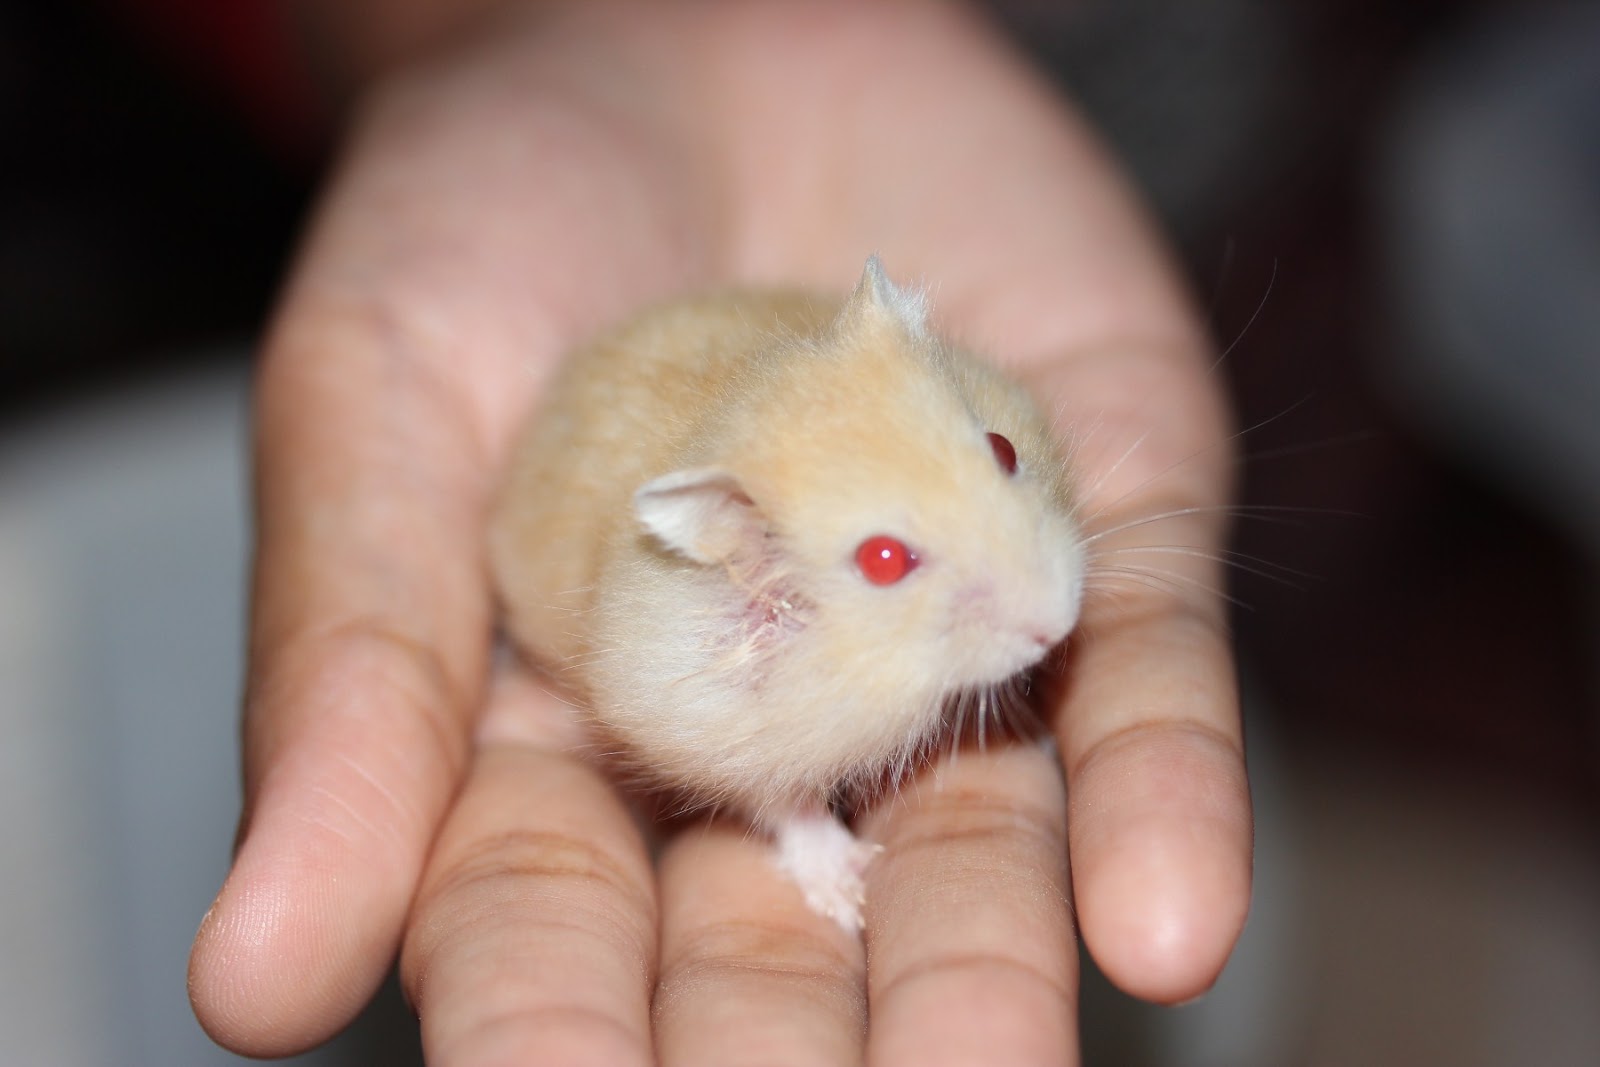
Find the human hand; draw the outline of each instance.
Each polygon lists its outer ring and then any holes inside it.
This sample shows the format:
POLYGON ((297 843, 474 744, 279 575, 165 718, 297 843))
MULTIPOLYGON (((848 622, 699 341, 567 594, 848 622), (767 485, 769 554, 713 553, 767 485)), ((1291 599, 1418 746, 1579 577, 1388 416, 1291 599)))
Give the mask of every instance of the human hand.
POLYGON ((327 1038, 371 996, 397 950, 430 1062, 721 1063, 776 1049, 795 1062, 1073 1062, 1076 1037, 1074 915, 1101 968, 1129 992, 1166 1002, 1192 997, 1215 979, 1244 919, 1250 876, 1250 820, 1228 648, 1216 597, 1130 585, 1107 597, 1091 587, 1053 721, 1060 757, 1028 745, 996 746, 933 769, 860 820, 885 850, 869 871, 866 948, 808 910, 741 829, 712 825, 666 839, 655 864, 616 791, 579 757, 571 714, 514 665, 490 665, 492 621, 482 542, 486 506, 519 422, 563 352, 651 299, 732 282, 847 286, 872 249, 901 277, 932 279, 940 323, 1029 378, 1075 444, 1091 529, 1174 509, 1162 539, 1199 550, 1161 563, 1179 582, 1214 588, 1227 485, 1226 424, 1201 333, 1121 182, 1061 104, 960 8, 932 3, 557 4, 505 17, 390 78, 370 97, 287 290, 263 360, 258 397, 258 541, 246 723, 246 814, 234 868, 196 938, 190 992, 201 1023, 223 1044, 255 1055, 288 1053, 327 1038))

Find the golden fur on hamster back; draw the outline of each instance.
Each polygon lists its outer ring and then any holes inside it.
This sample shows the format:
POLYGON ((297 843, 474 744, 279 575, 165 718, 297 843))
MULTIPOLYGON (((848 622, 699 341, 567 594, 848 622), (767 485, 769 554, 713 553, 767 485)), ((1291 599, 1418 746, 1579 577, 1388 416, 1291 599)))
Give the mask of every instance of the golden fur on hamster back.
POLYGON ((636 487, 673 466, 682 455, 709 400, 724 392, 752 351, 760 351, 778 339, 814 335, 836 316, 839 301, 796 290, 721 294, 661 306, 572 354, 517 446, 491 529, 491 560, 508 610, 507 625, 520 645, 555 669, 590 651, 584 617, 593 611, 599 573, 608 549, 639 534, 630 503, 636 487))

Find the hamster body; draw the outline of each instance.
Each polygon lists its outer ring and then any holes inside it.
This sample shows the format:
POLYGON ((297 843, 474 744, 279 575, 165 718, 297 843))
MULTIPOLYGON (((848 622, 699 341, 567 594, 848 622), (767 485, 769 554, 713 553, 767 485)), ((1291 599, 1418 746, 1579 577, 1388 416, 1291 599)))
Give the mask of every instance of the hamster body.
POLYGON ((871 853, 826 813, 830 797, 904 767, 946 728, 951 700, 1006 683, 1062 641, 1078 618, 1084 560, 1064 464, 1042 419, 1021 387, 928 331, 924 298, 891 284, 874 257, 855 290, 844 300, 791 290, 726 293, 660 307, 572 356, 519 445, 491 525, 490 554, 510 633, 523 650, 566 682, 634 767, 704 803, 741 811, 777 836, 781 864, 816 908, 851 928, 859 925, 860 873, 871 853))

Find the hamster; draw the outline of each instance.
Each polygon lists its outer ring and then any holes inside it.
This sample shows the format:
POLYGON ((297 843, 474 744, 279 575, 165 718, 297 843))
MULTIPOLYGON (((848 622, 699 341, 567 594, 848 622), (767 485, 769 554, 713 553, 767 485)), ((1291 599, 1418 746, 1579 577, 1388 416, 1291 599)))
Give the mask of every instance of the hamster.
POLYGON ((641 773, 702 805, 737 811, 776 838, 778 863, 814 909, 852 930, 861 927, 862 875, 874 851, 830 814, 830 802, 906 768, 949 730, 952 705, 1005 685, 1064 641, 1079 615, 1085 556, 1066 466, 1041 415, 1021 387, 931 332, 925 294, 892 283, 874 256, 847 298, 776 289, 729 292, 660 306, 570 356, 518 444, 490 524, 490 557, 508 632, 523 651, 575 693, 603 739, 641 773))

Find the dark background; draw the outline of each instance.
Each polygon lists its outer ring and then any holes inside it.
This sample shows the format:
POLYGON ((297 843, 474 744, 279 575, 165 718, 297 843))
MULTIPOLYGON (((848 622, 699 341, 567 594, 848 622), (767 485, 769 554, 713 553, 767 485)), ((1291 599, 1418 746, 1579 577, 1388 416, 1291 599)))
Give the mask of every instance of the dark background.
POLYGON ((0 6, 0 277, 0 416, 32 413, 88 393, 179 370, 220 341, 236 343, 260 328, 312 189, 316 164, 310 157, 293 160, 263 143, 229 94, 203 79, 193 64, 154 31, 120 15, 115 5, 6 2, 0 6))

